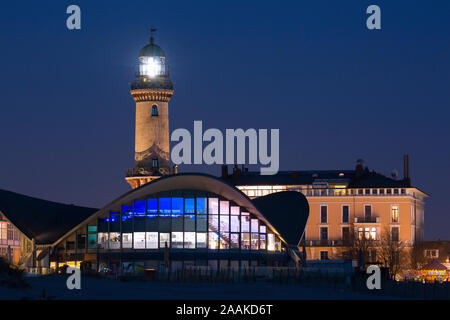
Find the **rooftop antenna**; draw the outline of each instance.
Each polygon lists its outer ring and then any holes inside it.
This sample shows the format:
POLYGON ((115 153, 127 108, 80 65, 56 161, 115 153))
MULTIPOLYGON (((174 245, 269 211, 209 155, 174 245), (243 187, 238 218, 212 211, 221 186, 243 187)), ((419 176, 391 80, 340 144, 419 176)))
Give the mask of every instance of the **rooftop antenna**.
POLYGON ((150 40, 150 44, 154 44, 154 34, 156 33, 157 29, 152 27, 151 29, 150 27, 150 36, 151 34, 150 40))

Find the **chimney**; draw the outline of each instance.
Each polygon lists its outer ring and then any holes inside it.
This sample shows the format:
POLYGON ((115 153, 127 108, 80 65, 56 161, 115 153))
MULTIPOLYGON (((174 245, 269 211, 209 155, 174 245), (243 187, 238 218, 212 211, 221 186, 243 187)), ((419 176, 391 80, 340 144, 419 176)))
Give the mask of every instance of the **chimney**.
POLYGON ((409 168, 409 158, 408 154, 405 154, 404 157, 404 180, 408 183, 410 183, 409 168))
POLYGON ((363 175, 363 160, 358 158, 355 170, 355 179, 360 179, 363 175))
POLYGON ((226 179, 228 176, 228 166, 225 164, 223 164, 221 168, 221 177, 222 179, 226 179))

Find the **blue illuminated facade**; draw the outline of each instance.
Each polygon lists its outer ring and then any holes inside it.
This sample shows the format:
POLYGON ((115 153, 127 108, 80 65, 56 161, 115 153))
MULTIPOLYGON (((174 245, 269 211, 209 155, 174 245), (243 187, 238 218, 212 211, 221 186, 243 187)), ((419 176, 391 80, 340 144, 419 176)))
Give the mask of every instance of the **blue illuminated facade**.
MULTIPOLYGON (((227 194, 221 194, 215 190, 206 190, 180 189, 158 191, 158 186, 163 182, 155 181, 139 189, 134 190, 123 199, 121 198, 99 211, 79 226, 75 232, 70 232, 58 241, 51 256, 51 266, 55 268, 65 264, 79 266, 98 271, 106 270, 117 274, 141 271, 147 269, 168 270, 177 270, 189 266, 206 267, 210 269, 229 268, 240 268, 254 266, 288 266, 291 262, 289 247, 277 231, 266 220, 247 197, 234 187, 226 184, 227 194)), ((167 178, 157 179, 162 181, 171 179, 175 181, 186 179, 191 183, 197 183, 193 176, 175 175, 167 178)), ((217 180, 203 174, 200 179, 217 180)), ((174 183, 177 187, 183 183, 174 183)))

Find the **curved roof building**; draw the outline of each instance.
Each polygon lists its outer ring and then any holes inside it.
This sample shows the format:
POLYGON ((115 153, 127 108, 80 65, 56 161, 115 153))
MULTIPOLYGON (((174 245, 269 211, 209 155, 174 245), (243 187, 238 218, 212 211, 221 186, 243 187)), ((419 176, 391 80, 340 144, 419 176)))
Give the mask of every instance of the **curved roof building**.
POLYGON ((186 173, 166 176, 126 193, 99 210, 51 244, 50 266, 54 267, 66 264, 79 266, 82 261, 95 270, 109 270, 113 272, 128 272, 150 268, 166 268, 179 269, 186 265, 207 266, 213 269, 228 267, 240 267, 262 265, 295 265, 299 258, 295 251, 306 224, 309 210, 308 204, 304 196, 297 192, 283 192, 251 200, 237 188, 218 178, 204 174, 186 173))

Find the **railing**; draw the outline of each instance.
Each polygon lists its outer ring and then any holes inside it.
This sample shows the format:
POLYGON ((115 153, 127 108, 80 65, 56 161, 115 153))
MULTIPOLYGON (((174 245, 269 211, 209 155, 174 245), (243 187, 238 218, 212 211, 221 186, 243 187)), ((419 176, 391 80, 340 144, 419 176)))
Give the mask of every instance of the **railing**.
POLYGON ((255 197, 262 196, 277 192, 286 191, 297 191, 302 193, 307 197, 322 197, 329 196, 333 197, 350 196, 362 196, 385 197, 396 196, 394 197, 403 196, 410 196, 415 197, 414 192, 406 190, 405 188, 373 189, 352 189, 320 188, 304 189, 306 188, 283 186, 278 189, 262 189, 254 188, 254 189, 246 187, 247 188, 242 188, 242 186, 237 186, 240 190, 244 192, 247 196, 251 197, 255 197), (387 190, 390 190, 389 194, 387 190), (381 189, 383 191, 381 194, 381 189))
POLYGON ((158 168, 130 168, 126 170, 126 176, 129 177, 142 176, 146 176, 161 175, 158 168))
POLYGON ((163 78, 159 78, 157 79, 153 79, 150 81, 135 81, 131 83, 131 88, 132 90, 141 89, 160 89, 173 90, 173 83, 168 79, 163 78))
POLYGON ((349 245, 348 241, 342 240, 306 240, 305 245, 308 246, 312 247, 315 246, 345 246, 349 245))
MULTIPOLYGON (((352 241, 350 240, 310 240, 306 239, 305 244, 306 247, 320 247, 341 246, 348 247, 353 245, 352 241)), ((408 240, 403 240, 398 242, 398 244, 402 247, 411 247, 414 243, 414 241, 408 240)), ((372 245, 377 246, 382 246, 384 243, 384 241, 378 239, 373 241, 372 245)), ((300 247, 302 246, 301 244, 300 247)))
POLYGON ((355 223, 380 223, 380 221, 379 217, 355 217, 355 223))

